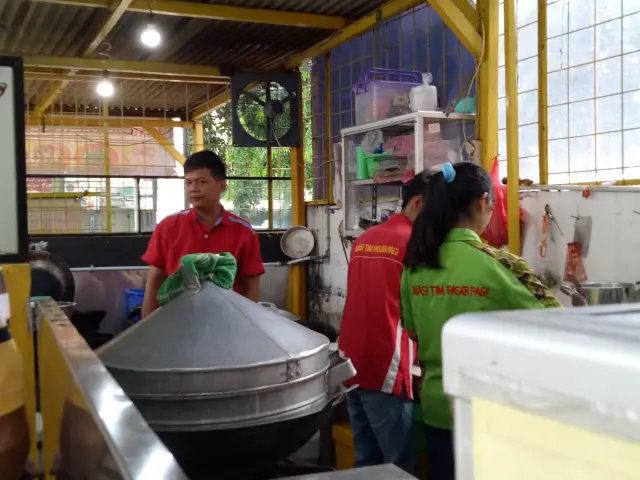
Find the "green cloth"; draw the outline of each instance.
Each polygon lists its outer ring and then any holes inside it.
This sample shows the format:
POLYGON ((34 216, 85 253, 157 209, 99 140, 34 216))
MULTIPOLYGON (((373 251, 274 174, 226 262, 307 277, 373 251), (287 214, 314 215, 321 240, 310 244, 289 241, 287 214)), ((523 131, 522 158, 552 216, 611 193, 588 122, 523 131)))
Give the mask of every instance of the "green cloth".
POLYGON ((174 273, 167 278, 160 288, 157 295, 158 305, 163 306, 171 300, 183 293, 187 289, 181 269, 185 268, 194 274, 200 282, 210 281, 222 288, 230 289, 233 285, 237 270, 237 263, 232 254, 228 253, 213 254, 209 253, 203 254, 189 254, 182 257, 180 261, 180 268, 174 273))
POLYGON ((442 269, 417 268, 413 271, 407 269, 403 271, 401 283, 401 307, 403 324, 406 329, 415 331, 418 338, 418 356, 425 366, 425 375, 421 391, 421 402, 424 422, 433 427, 444 429, 452 429, 449 401, 443 391, 442 376, 442 348, 441 339, 442 329, 447 321, 456 315, 471 312, 559 307, 560 303, 542 283, 523 259, 506 252, 483 244, 476 233, 467 229, 452 229, 440 250, 440 262, 442 269))

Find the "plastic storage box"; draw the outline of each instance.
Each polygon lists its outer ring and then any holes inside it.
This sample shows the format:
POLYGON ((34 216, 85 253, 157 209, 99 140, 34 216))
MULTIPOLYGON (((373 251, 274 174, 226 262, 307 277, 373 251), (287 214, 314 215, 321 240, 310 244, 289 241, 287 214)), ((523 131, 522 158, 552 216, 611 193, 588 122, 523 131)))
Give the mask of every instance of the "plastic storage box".
POLYGON ((640 304, 595 307, 468 314, 457 317, 448 322, 443 331, 443 370, 445 391, 454 399, 455 423, 456 479, 462 480, 636 480, 640 478, 640 330, 640 304))
POLYGON ((362 80, 354 87, 355 99, 355 125, 360 125, 401 115, 411 113, 409 102, 409 95, 412 88, 423 84, 421 72, 378 68, 374 68, 365 74, 362 80), (378 79, 383 76, 387 79, 378 79))

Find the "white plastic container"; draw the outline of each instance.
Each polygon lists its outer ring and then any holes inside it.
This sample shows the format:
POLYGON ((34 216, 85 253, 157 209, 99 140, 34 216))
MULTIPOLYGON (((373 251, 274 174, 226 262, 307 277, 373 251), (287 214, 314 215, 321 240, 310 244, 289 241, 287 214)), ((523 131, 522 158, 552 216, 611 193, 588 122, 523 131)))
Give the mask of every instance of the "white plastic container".
POLYGON ((422 111, 437 111, 437 88, 432 84, 433 78, 431 73, 422 73, 422 85, 414 87, 410 90, 410 107, 413 112, 422 111))
POLYGON ((454 399, 456 478, 462 480, 637 480, 640 476, 640 304, 594 307, 466 314, 450 320, 443 330, 443 367, 444 389, 454 399))

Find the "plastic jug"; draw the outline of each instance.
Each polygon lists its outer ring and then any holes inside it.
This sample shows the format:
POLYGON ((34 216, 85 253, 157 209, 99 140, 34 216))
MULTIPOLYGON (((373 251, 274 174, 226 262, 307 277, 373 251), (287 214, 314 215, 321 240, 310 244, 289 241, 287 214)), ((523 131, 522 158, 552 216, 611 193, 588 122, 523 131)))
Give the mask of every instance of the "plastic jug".
POLYGON ((420 111, 437 111, 437 89, 434 85, 430 85, 433 79, 431 73, 422 73, 423 84, 412 88, 410 91, 410 104, 411 110, 415 112, 420 111))

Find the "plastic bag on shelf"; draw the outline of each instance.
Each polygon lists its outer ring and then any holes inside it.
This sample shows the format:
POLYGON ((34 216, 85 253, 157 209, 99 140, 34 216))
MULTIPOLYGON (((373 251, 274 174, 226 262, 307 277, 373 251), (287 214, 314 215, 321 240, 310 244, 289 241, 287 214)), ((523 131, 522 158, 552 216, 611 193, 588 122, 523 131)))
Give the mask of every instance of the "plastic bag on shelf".
POLYGON ((342 180, 343 182, 342 173, 342 144, 339 142, 333 144, 333 198, 338 208, 343 208, 342 187, 342 180))
POLYGON ((365 154, 369 154, 380 153, 383 148, 384 143, 384 139, 383 134, 381 130, 373 130, 375 131, 370 131, 365 134, 360 146, 363 150, 365 154))

